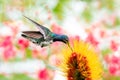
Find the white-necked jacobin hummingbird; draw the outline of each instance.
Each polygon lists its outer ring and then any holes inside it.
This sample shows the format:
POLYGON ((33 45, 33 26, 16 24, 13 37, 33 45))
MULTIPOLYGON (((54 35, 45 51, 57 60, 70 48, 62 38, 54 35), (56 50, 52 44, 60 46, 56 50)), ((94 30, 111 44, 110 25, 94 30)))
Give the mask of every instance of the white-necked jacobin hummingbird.
POLYGON ((48 46, 49 45, 53 43, 54 42, 59 41, 64 43, 68 45, 71 49, 72 51, 72 49, 69 44, 69 40, 68 36, 64 35, 57 34, 52 32, 47 28, 39 24, 33 20, 25 16, 24 17, 26 18, 36 25, 36 27, 40 30, 38 31, 24 31, 22 32, 22 36, 27 39, 36 44, 41 46, 42 47, 48 46))

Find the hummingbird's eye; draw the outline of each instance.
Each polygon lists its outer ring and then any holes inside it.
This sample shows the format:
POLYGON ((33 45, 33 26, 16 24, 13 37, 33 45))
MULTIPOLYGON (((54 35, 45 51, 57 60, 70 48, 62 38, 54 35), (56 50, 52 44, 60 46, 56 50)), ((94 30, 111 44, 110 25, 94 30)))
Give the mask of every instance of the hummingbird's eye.
POLYGON ((35 43, 34 41, 33 43, 35 43))

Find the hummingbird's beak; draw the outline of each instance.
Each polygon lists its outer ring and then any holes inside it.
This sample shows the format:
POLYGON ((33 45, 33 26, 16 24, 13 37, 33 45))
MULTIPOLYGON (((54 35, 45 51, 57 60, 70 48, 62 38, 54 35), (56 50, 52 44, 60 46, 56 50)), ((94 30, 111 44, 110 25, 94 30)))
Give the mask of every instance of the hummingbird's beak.
POLYGON ((71 47, 69 42, 67 42, 68 47, 70 48, 72 52, 73 52, 73 51, 72 47, 71 47))

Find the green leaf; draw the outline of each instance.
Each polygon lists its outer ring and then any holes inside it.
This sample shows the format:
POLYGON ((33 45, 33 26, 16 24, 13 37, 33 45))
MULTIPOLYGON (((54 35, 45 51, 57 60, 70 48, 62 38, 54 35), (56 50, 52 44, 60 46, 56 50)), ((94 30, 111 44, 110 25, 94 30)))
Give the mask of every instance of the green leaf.
POLYGON ((21 58, 16 57, 11 61, 14 62, 18 62, 24 60, 21 58))
POLYGON ((13 77, 12 75, 11 80, 35 80, 25 74, 13 74, 13 77))
POLYGON ((101 51, 103 55, 104 55, 108 54, 112 52, 111 49, 107 48, 106 48, 101 51))
POLYGON ((3 75, 0 75, 0 80, 10 80, 8 78, 3 75))
POLYGON ((114 76, 110 79, 113 80, 120 80, 120 76, 114 76))
POLYGON ((90 22, 92 18, 92 16, 91 9, 87 7, 83 12, 82 15, 84 19, 88 22, 90 22))
POLYGON ((115 6, 115 4, 114 0, 101 0, 101 3, 103 7, 105 7, 110 10, 114 10, 115 6))
POLYGON ((28 58, 32 58, 32 53, 31 49, 27 48, 26 49, 26 57, 28 58))
POLYGON ((80 0, 82 1, 86 1, 84 2, 90 3, 94 1, 95 0, 80 0))
POLYGON ((28 8, 32 8, 30 7, 35 6, 35 1, 33 0, 23 0, 23 2, 22 2, 24 7, 28 8))
POLYGON ((107 77, 102 79, 105 80, 120 80, 120 76, 116 76, 110 75, 107 77))
POLYGON ((118 26, 120 25, 120 18, 116 18, 115 25, 118 26))
POLYGON ((62 15, 66 12, 64 12, 65 8, 64 8, 67 4, 69 1, 70 0, 59 0, 57 4, 53 9, 53 13, 56 15, 59 20, 62 20, 64 16, 62 15))

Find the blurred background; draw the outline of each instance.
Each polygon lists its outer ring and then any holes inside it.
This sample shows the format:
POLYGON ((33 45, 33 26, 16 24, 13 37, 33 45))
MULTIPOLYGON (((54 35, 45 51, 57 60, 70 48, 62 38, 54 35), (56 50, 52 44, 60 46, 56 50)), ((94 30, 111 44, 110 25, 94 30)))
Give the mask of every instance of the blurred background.
POLYGON ((57 42, 47 47, 41 48, 38 46, 21 37, 21 33, 22 31, 31 30, 37 30, 35 26, 30 22, 22 16, 24 15, 34 20, 50 29, 52 31, 59 34, 65 34, 69 36, 70 40, 74 39, 78 39, 83 40, 90 43, 92 45, 96 47, 96 49, 100 55, 104 70, 103 77, 102 75, 103 80, 120 80, 120 1, 118 0, 0 0, 0 80, 65 80, 64 76, 60 75, 59 69, 58 71, 55 66, 59 66, 60 61, 61 61, 59 56, 60 56, 62 48, 67 47, 63 43, 57 42))

